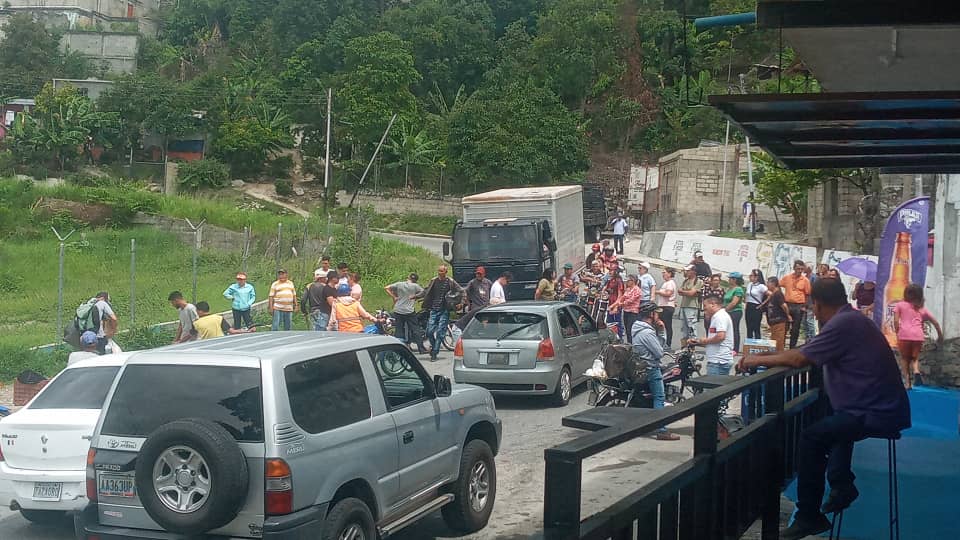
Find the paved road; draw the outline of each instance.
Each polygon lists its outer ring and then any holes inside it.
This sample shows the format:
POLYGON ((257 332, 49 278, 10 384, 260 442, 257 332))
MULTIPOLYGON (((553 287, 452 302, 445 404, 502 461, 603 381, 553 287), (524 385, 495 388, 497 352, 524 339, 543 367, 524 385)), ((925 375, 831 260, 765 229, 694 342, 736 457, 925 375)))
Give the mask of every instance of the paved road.
MULTIPOLYGON (((445 538, 465 538, 471 540, 511 540, 536 539, 541 537, 537 531, 541 528, 544 484, 544 449, 575 438, 585 432, 562 427, 561 417, 586 409, 586 393, 581 386, 567 407, 555 409, 544 399, 497 398, 497 407, 504 426, 502 449, 497 457, 498 491, 493 514, 487 528, 479 533, 462 537, 446 528, 438 512, 402 532, 395 537, 401 540, 429 540, 445 538)), ((586 461, 583 468, 583 511, 586 516, 601 509, 692 455, 692 421, 673 426, 682 437, 680 442, 664 442, 641 438, 586 461)), ((43 527, 31 524, 15 513, 0 508, 0 539, 33 540, 73 540, 72 528, 65 526, 43 527)), ((443 352, 437 362, 424 361, 429 372, 452 377, 452 354, 443 352)))
POLYGON ((429 251, 438 257, 442 257, 442 244, 447 239, 439 238, 408 235, 402 235, 380 232, 375 232, 374 234, 382 238, 400 241, 414 246, 421 247, 429 251))

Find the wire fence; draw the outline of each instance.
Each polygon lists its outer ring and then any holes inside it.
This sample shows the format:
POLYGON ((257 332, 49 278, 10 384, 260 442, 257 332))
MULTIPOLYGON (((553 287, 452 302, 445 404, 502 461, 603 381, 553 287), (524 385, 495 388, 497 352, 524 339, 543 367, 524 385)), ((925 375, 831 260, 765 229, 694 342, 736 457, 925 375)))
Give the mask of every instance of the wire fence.
MULTIPOLYGON (((157 216, 141 216, 138 227, 123 231, 84 231, 71 238, 54 229, 57 238, 59 259, 48 258, 57 266, 56 323, 52 336, 54 345, 62 342, 65 327, 73 323, 76 306, 103 290, 110 293, 112 307, 118 317, 129 317, 122 324, 127 329, 160 323, 175 317, 166 299, 170 291, 179 290, 194 303, 207 300, 216 312, 229 309, 229 301, 222 295, 239 271, 245 272, 256 286, 258 301, 266 298, 269 287, 279 269, 286 269, 295 283, 312 281, 313 273, 324 255, 331 256, 334 268, 338 260, 349 260, 352 267, 368 264, 369 219, 364 212, 355 211, 345 215, 306 218, 294 225, 288 220, 278 221, 275 233, 255 232, 249 226, 238 232, 217 227, 202 220, 176 219, 157 216)), ((42 279, 52 278, 52 268, 47 268, 42 279)))

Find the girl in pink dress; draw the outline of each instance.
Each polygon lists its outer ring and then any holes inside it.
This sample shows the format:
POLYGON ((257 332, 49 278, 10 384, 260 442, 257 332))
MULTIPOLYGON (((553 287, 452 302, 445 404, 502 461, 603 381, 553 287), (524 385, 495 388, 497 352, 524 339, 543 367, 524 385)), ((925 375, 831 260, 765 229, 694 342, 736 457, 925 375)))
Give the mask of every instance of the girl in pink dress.
POLYGON ((923 324, 929 320, 936 330, 938 335, 938 345, 943 343, 943 334, 940 324, 924 306, 923 286, 916 284, 911 284, 904 289, 904 300, 894 305, 894 324, 897 334, 902 374, 905 386, 909 391, 913 386, 922 384, 919 366, 919 357, 925 338, 923 324))

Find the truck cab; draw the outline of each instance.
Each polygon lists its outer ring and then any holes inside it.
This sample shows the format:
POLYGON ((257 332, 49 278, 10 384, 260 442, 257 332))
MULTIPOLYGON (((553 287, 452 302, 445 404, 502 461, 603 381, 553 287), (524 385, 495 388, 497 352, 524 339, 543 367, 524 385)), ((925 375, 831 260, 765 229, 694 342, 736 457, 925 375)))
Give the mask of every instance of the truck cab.
POLYGON ((544 270, 550 268, 557 269, 556 245, 549 221, 512 218, 496 218, 472 223, 458 222, 453 231, 452 254, 445 248, 445 255, 450 258, 454 280, 464 285, 473 279, 476 267, 484 265, 489 279, 494 280, 508 270, 512 273, 513 279, 505 291, 509 299, 532 299, 538 282, 544 270))
POLYGON ((454 228, 450 243, 444 243, 444 257, 451 263, 454 279, 463 285, 472 280, 476 267, 483 266, 489 279, 494 280, 506 271, 513 273, 513 279, 505 291, 508 301, 533 299, 538 281, 546 269, 559 270, 564 264, 571 263, 577 271, 584 265, 584 237, 582 188, 578 185, 504 189, 468 196, 462 199, 463 217, 454 228))

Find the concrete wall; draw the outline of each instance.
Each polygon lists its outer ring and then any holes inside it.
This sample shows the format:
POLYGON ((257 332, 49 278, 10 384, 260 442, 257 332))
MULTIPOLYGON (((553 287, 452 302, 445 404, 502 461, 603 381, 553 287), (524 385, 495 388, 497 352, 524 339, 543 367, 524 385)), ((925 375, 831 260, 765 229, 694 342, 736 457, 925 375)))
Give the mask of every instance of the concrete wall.
MULTIPOLYGON (((147 226, 175 234, 180 241, 188 245, 192 245, 194 241, 194 233, 185 220, 161 216, 138 213, 133 220, 133 224, 147 226)), ((203 227, 201 239, 201 248, 209 248, 227 251, 234 251, 242 249, 244 242, 244 233, 237 232, 207 224, 203 227)))
POLYGON ((110 72, 119 73, 133 73, 136 69, 136 62, 140 36, 136 34, 106 33, 95 32, 66 32, 61 40, 61 48, 74 50, 97 61, 106 63, 110 72))
POLYGON ((935 229, 936 240, 933 252, 933 267, 928 269, 925 295, 926 305, 942 325, 947 342, 943 348, 925 353, 921 358, 921 368, 928 382, 944 386, 960 387, 960 237, 957 233, 960 222, 960 175, 938 175, 935 196, 935 229))
MULTIPOLYGON (((446 197, 441 200, 362 195, 358 196, 358 203, 362 206, 371 206, 377 214, 416 214, 434 216, 462 216, 462 206, 459 197, 446 197)), ((338 191, 337 196, 338 206, 346 206, 350 201, 352 194, 345 191, 338 191)))
MULTIPOLYGON (((743 222, 742 205, 748 200, 749 188, 745 183, 748 165, 745 148, 737 144, 725 147, 703 147, 680 150, 659 159, 659 185, 656 191, 647 191, 644 197, 656 199, 654 205, 645 204, 645 230, 699 230, 720 228, 721 206, 723 206, 723 230, 741 230, 743 222)), ((757 221, 769 229, 774 223, 773 210, 760 204, 757 209, 757 221)))

